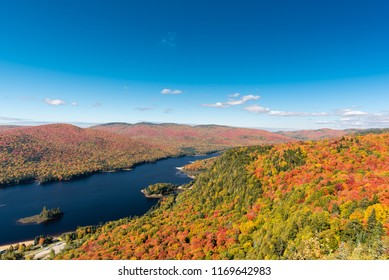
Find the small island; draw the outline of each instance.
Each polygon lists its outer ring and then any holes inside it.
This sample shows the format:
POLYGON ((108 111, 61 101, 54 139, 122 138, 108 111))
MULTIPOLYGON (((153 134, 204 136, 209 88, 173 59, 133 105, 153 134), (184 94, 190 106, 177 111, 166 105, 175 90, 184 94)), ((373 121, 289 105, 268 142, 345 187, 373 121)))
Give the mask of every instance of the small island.
POLYGON ((60 219, 64 214, 60 208, 59 207, 51 209, 46 209, 45 205, 40 214, 24 218, 19 219, 18 222, 24 224, 29 224, 33 223, 37 224, 51 222, 60 219))
POLYGON ((176 193, 179 190, 177 185, 172 184, 168 183, 158 183, 151 185, 140 191, 148 198, 161 198, 168 195, 176 193))

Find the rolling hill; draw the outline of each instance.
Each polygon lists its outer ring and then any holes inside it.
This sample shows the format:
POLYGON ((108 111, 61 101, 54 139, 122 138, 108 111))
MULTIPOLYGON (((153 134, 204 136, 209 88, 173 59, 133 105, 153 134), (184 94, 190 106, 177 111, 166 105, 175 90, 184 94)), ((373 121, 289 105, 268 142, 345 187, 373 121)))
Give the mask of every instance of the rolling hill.
POLYGON ((24 126, 8 125, 0 125, 0 134, 6 131, 13 129, 21 128, 25 128, 24 126))
MULTIPOLYGON (((25 127, 7 126, 0 126, 0 185, 9 185, 33 180, 37 180, 42 183, 54 180, 67 180, 75 177, 100 171, 131 168, 134 164, 152 161, 166 157, 204 153, 223 150, 234 147, 293 142, 303 139, 317 139, 338 137, 356 131, 342 131, 326 129, 311 131, 283 132, 275 133, 263 130, 231 127, 215 125, 202 125, 194 126, 175 124, 163 124, 141 123, 136 124, 118 123, 110 123, 87 128, 81 128, 67 124, 56 124, 25 127)), ((379 130, 371 130, 376 133, 385 131, 379 130)))
POLYGON ((203 173, 197 176, 190 189, 178 195, 164 198, 157 207, 144 216, 113 221, 99 228, 91 227, 79 228, 75 234, 67 236, 67 248, 57 259, 389 259, 389 134, 348 136, 332 140, 311 141, 238 148, 226 151, 203 173))
POLYGON ((77 176, 88 174, 98 171, 114 169, 128 168, 139 162, 152 161, 172 154, 152 144, 144 143, 111 133, 89 129, 83 129, 75 126, 64 124, 56 124, 31 127, 21 127, 8 130, 0 134, 0 185, 16 184, 22 182, 36 180, 42 183, 53 180, 67 180, 77 176))
POLYGON ((7 185, 36 180, 42 183, 54 180, 65 180, 99 171, 129 168, 138 163, 152 161, 171 156, 178 156, 187 154, 206 153, 238 146, 244 146, 265 143, 276 143, 294 141, 290 138, 265 131, 217 126, 203 126, 193 127, 184 125, 170 124, 155 125, 142 123, 133 125, 125 124, 110 124, 98 126, 91 128, 81 128, 67 124, 56 124, 27 127, 16 127, 4 126, 0 135, 0 185, 7 185))
POLYGON ((263 130, 231 127, 215 125, 204 125, 194 126, 175 124, 162 124, 140 123, 136 124, 116 123, 111 123, 92 127, 92 129, 109 132, 129 137, 135 140, 162 145, 164 147, 177 147, 183 151, 195 150, 195 152, 201 153, 229 148, 239 146, 245 146, 272 143, 279 143, 295 141, 293 138, 263 130))
POLYGON ((299 140, 315 140, 328 139, 340 137, 344 136, 351 133, 344 130, 324 129, 320 129, 316 130, 309 130, 287 131, 281 131, 276 133, 299 140))

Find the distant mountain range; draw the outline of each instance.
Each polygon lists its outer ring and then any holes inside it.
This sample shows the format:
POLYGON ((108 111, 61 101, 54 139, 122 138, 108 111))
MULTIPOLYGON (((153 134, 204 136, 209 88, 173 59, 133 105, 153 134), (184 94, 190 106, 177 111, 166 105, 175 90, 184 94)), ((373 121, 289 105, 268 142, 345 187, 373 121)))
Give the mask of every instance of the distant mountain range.
POLYGON ((203 153, 212 150, 218 150, 238 146, 242 146, 255 145, 267 143, 279 143, 293 141, 291 137, 271 132, 264 130, 232 127, 216 125, 202 125, 194 126, 168 123, 160 124, 140 123, 136 124, 116 123, 111 123, 91 127, 91 129, 108 132, 128 137, 135 140, 161 145, 164 147, 174 146, 183 149, 195 148, 197 152, 203 153))
MULTIPOLYGON (((132 124, 123 122, 112 122, 89 127, 92 129, 101 130, 132 137, 147 138, 149 134, 156 135, 161 135, 165 134, 178 139, 182 136, 186 137, 189 136, 201 135, 203 133, 210 135, 209 129, 214 129, 214 134, 231 132, 236 133, 233 138, 239 138, 247 134, 247 136, 258 137, 257 139, 264 141, 271 141, 280 142, 292 140, 315 140, 335 138, 351 134, 355 134, 362 135, 372 133, 381 133, 388 132, 389 128, 350 129, 340 130, 326 128, 313 130, 301 130, 285 131, 271 132, 265 129, 247 128, 232 127, 221 125, 210 124, 204 125, 190 125, 171 123, 161 123, 141 122, 132 124), (144 132, 144 135, 138 135, 139 131, 144 132), (171 133, 172 130, 175 130, 180 133, 171 133), (276 136, 278 135, 284 136, 285 137, 276 136)), ((0 125, 0 133, 14 129, 20 129, 29 128, 33 126, 6 125, 0 125)))

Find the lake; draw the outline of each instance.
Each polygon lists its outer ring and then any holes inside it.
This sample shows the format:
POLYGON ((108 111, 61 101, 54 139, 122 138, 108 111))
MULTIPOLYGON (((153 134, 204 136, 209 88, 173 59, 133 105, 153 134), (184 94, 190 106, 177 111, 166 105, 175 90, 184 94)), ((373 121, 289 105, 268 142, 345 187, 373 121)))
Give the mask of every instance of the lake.
POLYGON ((0 188, 0 245, 33 239, 38 235, 54 235, 75 230, 78 226, 95 225, 129 216, 142 215, 148 211, 159 200, 147 198, 139 191, 149 185, 160 182, 176 184, 184 184, 190 182, 190 178, 176 168, 197 160, 211 157, 217 154, 202 156, 190 156, 164 159, 153 163, 142 164, 129 171, 99 173, 86 177, 69 181, 61 181, 40 185, 33 183, 0 188), (17 223, 18 219, 40 213, 44 205, 48 208, 60 207, 64 214, 61 220, 46 224, 24 225, 17 223))

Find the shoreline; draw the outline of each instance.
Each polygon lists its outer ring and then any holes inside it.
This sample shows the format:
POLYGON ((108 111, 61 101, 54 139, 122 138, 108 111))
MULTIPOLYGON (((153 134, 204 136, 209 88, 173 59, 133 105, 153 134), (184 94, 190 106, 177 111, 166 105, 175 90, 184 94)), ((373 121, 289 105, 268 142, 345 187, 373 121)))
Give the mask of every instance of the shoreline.
POLYGON ((4 250, 6 250, 11 246, 15 247, 16 245, 25 244, 27 246, 34 243, 34 240, 26 240, 28 241, 23 241, 11 243, 10 244, 0 245, 0 252, 4 250))
MULTIPOLYGON (((35 239, 35 238, 31 240, 28 240, 16 242, 9 243, 4 245, 0 245, 0 252, 4 250, 7 250, 10 246, 14 246, 24 244, 27 246, 34 243, 35 239)), ((49 237, 52 237, 54 239, 59 239, 64 234, 69 233, 69 231, 66 232, 54 235, 53 236, 49 235, 49 237)))
POLYGON ((130 171, 139 166, 145 164, 150 164, 155 163, 158 161, 172 158, 176 158, 194 156, 192 157, 208 156, 208 155, 220 153, 222 151, 211 151, 208 153, 191 155, 189 154, 181 154, 168 156, 154 159, 155 160, 137 162, 130 166, 126 168, 122 168, 106 170, 100 170, 87 172, 71 176, 72 177, 60 180, 53 179, 48 181, 42 181, 44 182, 39 181, 35 178, 31 179, 22 180, 16 183, 0 184, 0 188, 6 188, 11 187, 17 185, 25 185, 34 183, 37 185, 42 185, 51 183, 56 182, 63 182, 76 180, 91 176, 96 174, 103 173, 114 173, 124 171, 130 171))
POLYGON ((144 195, 146 198, 153 199, 158 199, 163 197, 163 195, 161 194, 149 195, 145 193, 144 189, 141 190, 141 191, 144 195))
POLYGON ((180 171, 186 175, 188 177, 192 179, 195 179, 196 177, 192 175, 190 175, 186 172, 184 168, 186 166, 181 166, 183 167, 176 167, 176 169, 180 171))
MULTIPOLYGON (((0 251, 8 249, 11 245, 23 244, 23 243, 27 245, 33 243, 34 241, 35 236, 25 236, 25 240, 23 236, 21 241, 16 241, 19 239, 13 240, 1 240, 1 237, 0 240, 0 251), (4 244, 1 242, 4 241, 4 244)), ((59 234, 58 232, 54 233, 53 237, 56 237, 60 236, 64 233, 68 232, 72 232, 76 230, 76 228, 68 230, 66 230, 63 232, 59 231, 59 234)), ((180 157, 175 156, 177 157, 172 157, 161 159, 160 160, 168 159, 173 158, 178 158, 185 157, 187 156, 178 156, 180 157)), ((159 199, 162 197, 156 196, 151 196, 148 198, 153 199, 159 199)), ((8 206, 6 205, 8 204, 4 203, 0 204, 0 208, 8 206)), ((76 180, 80 178, 82 176, 78 176, 71 179, 72 180, 76 180)), ((146 162, 142 163, 137 164, 137 166, 141 165, 142 164, 149 164, 146 162)), ((177 191, 181 191, 183 189, 179 187, 178 186, 177 191)), ((200 156, 201 158, 201 155, 192 156, 194 155, 190 156, 187 157, 195 157, 200 156)), ((93 174, 88 174, 84 176, 89 176, 93 174)), ((119 172, 123 169, 118 169, 118 173, 119 172)), ((1 189, 5 186, 0 186, 1 189)), ((115 219, 110 219, 112 220, 106 221, 108 222, 115 219)), ((192 178, 185 173, 184 173, 187 176, 192 178)), ((208 154, 212 156, 212 153, 208 154)), ((125 173, 128 170, 124 170, 125 173)), ((92 225, 89 222, 88 225, 92 225)), ((38 235, 43 232, 41 232, 36 235, 38 235)), ((96 172, 95 174, 99 173, 100 172, 96 172)), ((61 181, 57 181, 55 182, 59 182, 61 181)), ((128 216, 124 216, 122 217, 126 217, 128 216)))

